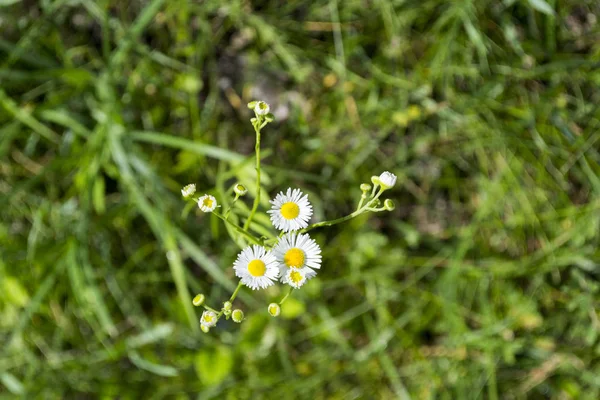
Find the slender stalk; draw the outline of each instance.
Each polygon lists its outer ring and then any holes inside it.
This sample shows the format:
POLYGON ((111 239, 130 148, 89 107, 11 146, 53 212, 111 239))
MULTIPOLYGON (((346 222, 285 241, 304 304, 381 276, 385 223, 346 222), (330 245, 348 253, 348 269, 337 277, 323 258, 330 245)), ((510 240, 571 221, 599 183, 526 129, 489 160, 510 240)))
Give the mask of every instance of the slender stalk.
POLYGON ((281 305, 285 302, 292 292, 294 288, 292 287, 290 287, 288 292, 282 299, 279 303, 279 305, 281 305))
POLYGON ((373 198, 368 200, 366 205, 363 206, 363 199, 359 204, 359 208, 351 214, 345 216, 334 220, 326 221, 321 222, 313 224, 301 230, 300 232, 304 233, 316 228, 324 226, 330 226, 344 222, 360 215, 366 211, 382 211, 386 208, 376 209, 368 206, 370 203, 378 199, 385 190, 380 190, 373 198))
POLYGON ((203 305, 203 309, 204 307, 205 309, 213 312, 218 313, 218 311, 207 305, 203 305))
POLYGON ((361 196, 361 198, 357 207, 357 210, 361 209, 366 198, 366 193, 363 193, 361 196))
POLYGON ((233 228, 239 233, 243 235, 245 237, 250 241, 254 243, 259 245, 263 245, 263 242, 255 237, 254 236, 237 225, 233 223, 220 214, 216 212, 213 211, 214 216, 215 215, 233 228))
POLYGON ((233 302, 237 296, 237 295, 239 291, 243 285, 241 281, 238 284, 237 288, 235 290, 229 300, 231 302, 233 302))
POLYGON ((344 222, 358 216, 364 212, 365 210, 366 209, 362 208, 358 210, 357 210, 350 214, 340 218, 333 220, 328 221, 324 221, 317 223, 311 225, 306 228, 303 229, 299 232, 303 233, 307 232, 313 229, 325 226, 330 226, 344 222))
POLYGON ((256 171, 257 175, 256 184, 256 188, 257 192, 254 201, 252 209, 250 214, 244 225, 243 230, 247 231, 254 216, 257 210, 260 200, 261 190, 260 175, 261 177, 260 162, 260 146, 261 130, 264 124, 259 127, 258 124, 254 124, 256 135, 256 143, 255 147, 256 159, 256 171))
MULTIPOLYGON (((229 302, 233 302, 237 296, 238 293, 243 285, 241 281, 238 284, 238 285, 231 296, 229 300, 229 302)), ((217 317, 218 318, 219 318, 224 314, 225 310, 224 309, 220 309, 222 310, 218 312, 217 317)))

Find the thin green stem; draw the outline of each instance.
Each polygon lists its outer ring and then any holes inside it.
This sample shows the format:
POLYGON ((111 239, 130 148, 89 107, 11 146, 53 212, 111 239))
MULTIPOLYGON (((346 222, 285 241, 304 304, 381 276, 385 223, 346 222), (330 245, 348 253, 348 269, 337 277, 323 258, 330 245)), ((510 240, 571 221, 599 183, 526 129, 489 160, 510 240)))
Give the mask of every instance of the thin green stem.
POLYGON ((290 287, 287 294, 285 295, 279 303, 279 305, 281 305, 285 302, 292 292, 294 288, 290 286, 290 287))
POLYGON ((237 295, 239 291, 243 285, 241 281, 238 284, 237 288, 235 290, 229 300, 231 302, 233 302, 237 296, 237 295))
POLYGON ((260 165, 260 134, 262 128, 266 123, 258 127, 258 123, 254 124, 256 135, 256 143, 255 147, 256 159, 256 171, 257 175, 256 184, 256 194, 251 212, 249 216, 244 225, 243 230, 247 231, 260 203, 261 187, 260 178, 261 174, 260 165))
POLYGON ((241 234, 245 237, 250 241, 254 243, 259 245, 263 245, 263 242, 259 239, 255 237, 254 236, 237 225, 233 223, 220 214, 216 212, 213 211, 214 216, 215 215, 236 230, 237 232, 241 234))
POLYGON ((379 198, 384 191, 382 188, 372 199, 370 199, 365 206, 362 205, 363 201, 359 204, 359 208, 351 214, 345 216, 334 220, 326 221, 321 222, 313 224, 301 230, 300 232, 304 233, 316 228, 324 226, 330 226, 344 222, 360 215, 366 211, 382 211, 386 208, 381 209, 377 209, 370 207, 371 203, 379 198))
POLYGON ((366 198, 366 193, 362 192, 364 193, 361 196, 361 198, 357 207, 357 210, 361 209, 361 208, 363 205, 364 201, 366 198))
POLYGON ((204 307, 205 309, 213 312, 218 313, 218 311, 207 305, 203 305, 203 309, 204 307))
POLYGON ((362 208, 358 210, 357 210, 350 214, 340 218, 333 220, 328 221, 324 221, 317 223, 311 225, 306 228, 303 229, 299 232, 303 233, 307 232, 313 229, 325 226, 330 226, 344 222, 358 216, 364 212, 366 208, 362 208))
MULTIPOLYGON (((229 302, 233 302, 237 296, 238 293, 243 285, 241 281, 238 284, 238 285, 232 294, 229 300, 229 302)), ((224 309, 220 309, 222 310, 217 314, 217 318, 219 318, 224 314, 225 310, 224 309)))
POLYGON ((236 193, 234 198, 231 204, 225 212, 224 215, 225 219, 228 219, 230 213, 235 203, 239 198, 240 197, 239 194, 236 193))

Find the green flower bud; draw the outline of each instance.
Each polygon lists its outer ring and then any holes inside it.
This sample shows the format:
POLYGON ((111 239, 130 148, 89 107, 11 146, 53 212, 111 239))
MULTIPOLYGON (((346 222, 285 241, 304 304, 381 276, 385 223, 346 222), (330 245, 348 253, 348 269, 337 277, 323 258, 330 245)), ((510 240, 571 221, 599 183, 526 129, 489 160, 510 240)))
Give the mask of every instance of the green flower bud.
POLYGON ((204 333, 208 333, 210 330, 210 328, 209 327, 205 325, 201 325, 201 329, 204 333))
POLYGON ((205 299, 205 297, 203 294, 199 294, 195 296, 193 300, 193 305, 196 306, 200 306, 204 303, 205 299))
POLYGON ((276 303, 270 303, 268 307, 268 312, 271 316, 276 317, 280 315, 281 310, 280 306, 276 303))
POLYGON ((376 200, 371 200, 369 204, 369 206, 374 207, 378 207, 381 203, 380 199, 374 199, 376 200))
POLYGON ((258 102, 256 101, 252 101, 247 104, 247 105, 249 109, 254 109, 256 106, 258 102))
POLYGON ((379 177, 380 176, 373 176, 372 175, 371 180, 373 184, 373 185, 378 186, 381 184, 379 177))
POLYGON ((239 323, 241 323, 242 322, 244 318, 244 314, 242 310, 238 309, 234 309, 231 315, 234 322, 239 323))
POLYGON ((232 303, 230 301, 226 301, 223 306, 223 309, 226 310, 231 310, 232 308, 232 303))
POLYGON ((384 201, 384 208, 388 211, 392 211, 395 209, 395 205, 393 201, 391 199, 387 199, 385 200, 384 201))
POLYGON ((271 113, 269 113, 265 115, 265 120, 268 122, 272 122, 274 119, 274 115, 271 113))
POLYGON ((234 192, 239 196, 244 196, 247 192, 247 188, 243 185, 239 183, 237 183, 234 187, 234 192))
POLYGON ((371 185, 367 183, 364 183, 360 185, 360 187, 361 191, 366 192, 370 191, 372 188, 372 186, 371 185))

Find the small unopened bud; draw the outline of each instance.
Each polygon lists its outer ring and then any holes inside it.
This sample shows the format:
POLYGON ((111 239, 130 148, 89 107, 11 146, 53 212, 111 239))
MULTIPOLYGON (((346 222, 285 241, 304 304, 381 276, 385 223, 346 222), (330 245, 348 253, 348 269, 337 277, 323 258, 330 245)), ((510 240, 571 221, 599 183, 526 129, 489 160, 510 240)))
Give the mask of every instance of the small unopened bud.
POLYGON ((185 198, 188 198, 192 196, 196 191, 196 185, 194 184, 189 184, 185 186, 181 189, 182 196, 185 198))
POLYGON ((231 310, 224 310, 223 313, 227 319, 231 316, 232 312, 231 310))
POLYGON ((223 309, 226 310, 231 310, 232 308, 232 303, 230 301, 226 301, 223 305, 223 309))
POLYGON ((388 211, 392 211, 395 209, 395 205, 393 201, 391 199, 387 199, 385 200, 384 201, 384 208, 388 211))
POLYGON ((272 122, 274 119, 275 118, 273 114, 271 113, 269 113, 265 115, 265 120, 268 122, 272 122))
POLYGON ((205 325, 201 325, 201 330, 205 333, 209 333, 210 329, 211 328, 205 325))
POLYGON ((268 312, 271 316, 276 317, 280 315, 281 310, 280 306, 276 303, 270 303, 268 307, 268 312))
POLYGON ((247 104, 247 105, 249 109, 254 109, 256 106, 258 102, 256 101, 252 101, 247 104))
POLYGON ((200 306, 204 303, 205 299, 205 296, 202 294, 197 294, 193 299, 193 305, 196 306, 200 306))
POLYGON ((372 186, 370 184, 366 183, 362 183, 360 186, 361 191, 366 192, 370 191, 372 188, 372 186))
POLYGON ((262 101, 258 101, 255 105, 254 110, 257 115, 263 116, 268 114, 270 110, 270 107, 266 102, 262 101))
POLYGON ((234 322, 239 323, 241 323, 242 322, 244 318, 244 314, 242 310, 238 309, 234 309, 231 315, 231 316, 234 322))
POLYGON ((373 185, 378 186, 381 184, 379 177, 380 176, 373 176, 372 175, 371 180, 373 184, 373 185))
POLYGON ((384 171, 379 177, 380 185, 381 185, 383 189, 388 189, 392 188, 395 184, 397 180, 397 178, 394 174, 387 171, 384 171))
POLYGON ((247 192, 247 188, 243 185, 239 183, 237 183, 234 187, 234 192, 239 196, 244 196, 247 192))
POLYGON ((374 199, 369 202, 369 206, 372 207, 378 207, 381 203, 380 199, 374 199))

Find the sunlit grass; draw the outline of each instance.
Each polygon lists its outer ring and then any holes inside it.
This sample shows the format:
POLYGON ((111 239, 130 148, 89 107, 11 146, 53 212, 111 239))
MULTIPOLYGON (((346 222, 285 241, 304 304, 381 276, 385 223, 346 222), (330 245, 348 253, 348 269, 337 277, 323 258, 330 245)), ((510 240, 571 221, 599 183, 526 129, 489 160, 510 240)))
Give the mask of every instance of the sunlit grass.
MULTIPOLYGON (((416 1, 240 2, 137 1, 26 2, 0 0, 0 343, 0 388, 27 398, 156 398, 195 395, 237 398, 600 398, 600 284, 599 46, 598 3, 575 1, 416 1), (217 219, 188 208, 182 212, 181 187, 191 181, 223 202, 235 181, 254 191, 254 137, 245 103, 257 97, 271 103, 277 121, 262 138, 262 211, 273 194, 297 185, 311 195, 316 221, 339 218, 355 210, 362 180, 387 169, 398 175, 393 213, 355 220, 312 235, 324 249, 321 275, 288 301, 276 321, 260 308, 283 295, 277 289, 266 291, 260 302, 241 291, 235 306, 252 311, 241 326, 225 323, 209 335, 202 334, 191 298, 198 292, 214 303, 228 297, 236 284, 231 267, 238 250, 217 219)), ((236 214, 249 215, 252 203, 237 201, 236 214)), ((255 233, 271 225, 267 218, 253 219, 255 233)))

